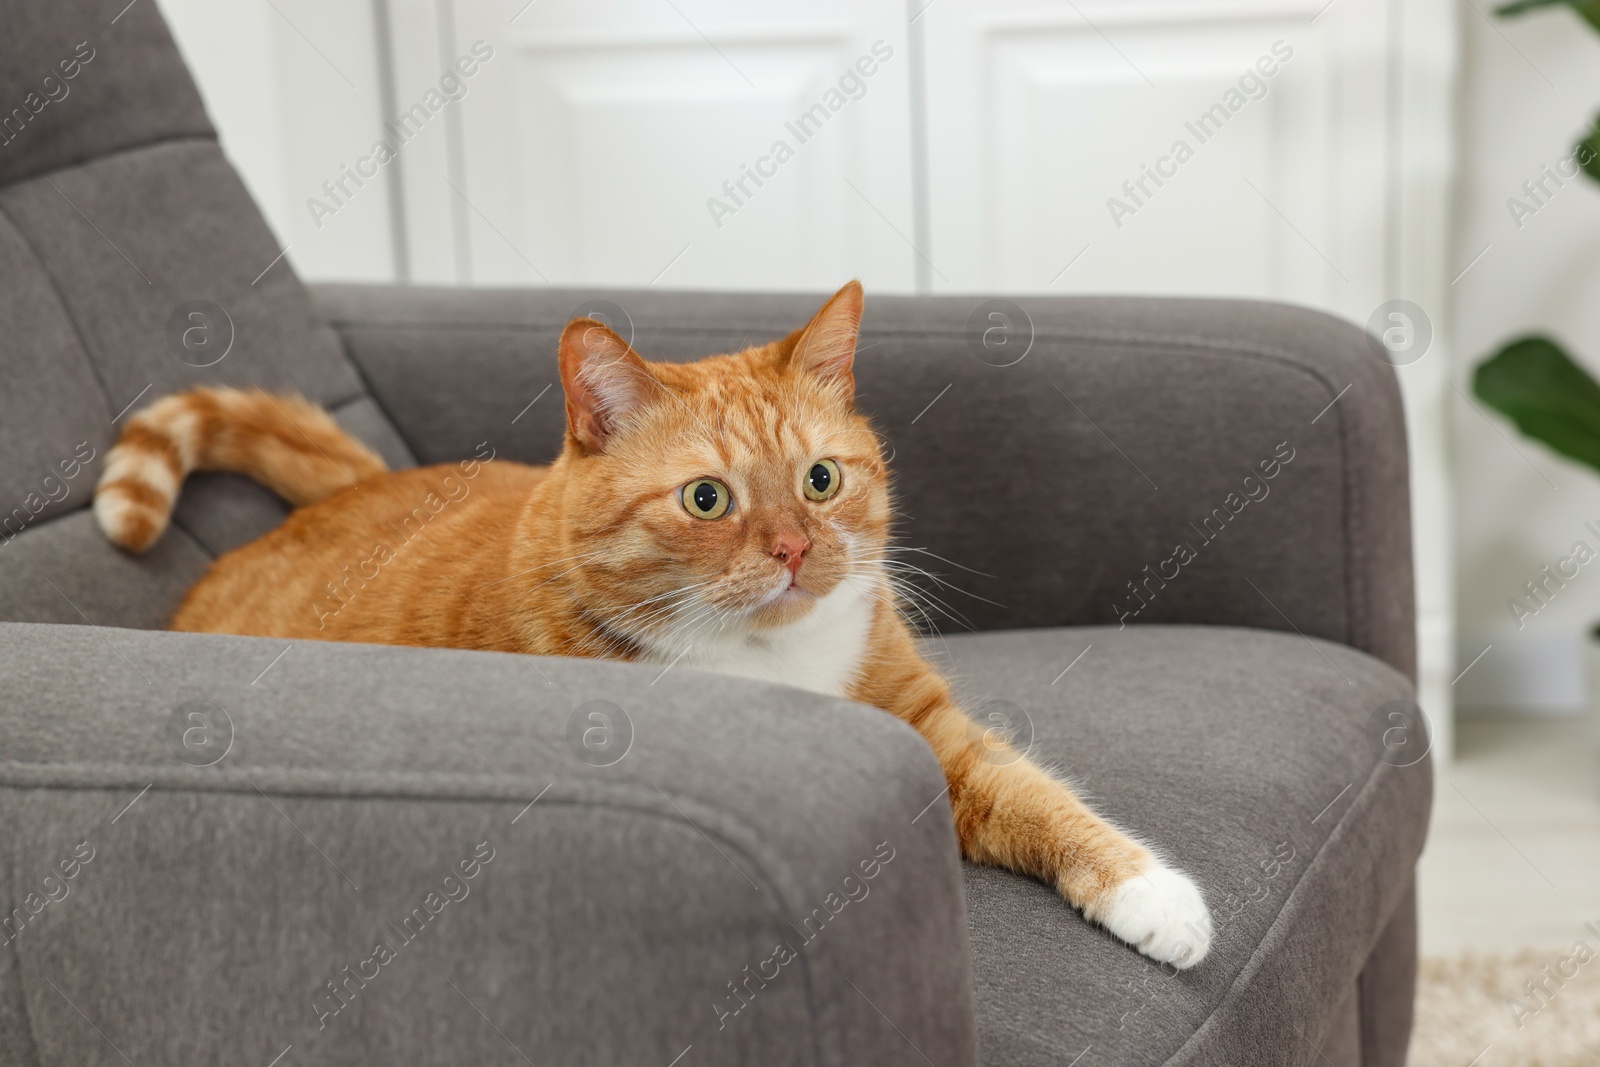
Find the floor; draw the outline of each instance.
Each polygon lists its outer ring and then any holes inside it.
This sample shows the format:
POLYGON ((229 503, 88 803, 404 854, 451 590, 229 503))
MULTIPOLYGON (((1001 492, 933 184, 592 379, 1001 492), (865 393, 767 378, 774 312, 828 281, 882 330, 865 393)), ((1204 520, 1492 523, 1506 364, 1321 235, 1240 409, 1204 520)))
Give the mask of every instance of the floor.
POLYGON ((1432 957, 1525 949, 1570 949, 1579 938, 1600 947, 1600 936, 1583 928, 1590 922, 1600 931, 1600 762, 1594 729, 1587 719, 1506 719, 1466 719, 1457 724, 1455 763, 1437 773, 1432 827, 1419 870, 1421 954, 1432 957))

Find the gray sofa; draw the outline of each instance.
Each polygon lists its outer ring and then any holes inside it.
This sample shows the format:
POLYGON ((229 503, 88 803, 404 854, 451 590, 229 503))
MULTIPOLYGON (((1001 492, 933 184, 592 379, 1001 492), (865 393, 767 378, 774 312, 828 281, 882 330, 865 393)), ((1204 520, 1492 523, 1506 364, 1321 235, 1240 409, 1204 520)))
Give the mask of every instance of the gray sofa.
POLYGON ((209 560, 280 522, 285 505, 233 476, 195 476, 159 546, 135 559, 105 543, 86 505, 124 410, 194 383, 292 388, 323 404, 397 466, 494 454, 537 463, 554 455, 563 425, 554 344, 567 316, 598 295, 625 307, 646 356, 682 360, 785 333, 804 321, 821 296, 429 290, 300 284, 231 169, 153 3, 0 3, 0 107, 12 109, 0 153, 0 889, 0 1064, 578 1064, 1401 1065, 1409 1035, 1415 953, 1413 869, 1425 834, 1432 785, 1420 735, 1404 733, 1414 677, 1413 590, 1403 418, 1393 375, 1355 328, 1311 311, 1247 302, 1024 297, 1032 347, 1021 361, 975 359, 968 324, 980 298, 869 296, 858 375, 863 405, 893 448, 904 541, 969 595, 929 586, 966 620, 929 643, 971 700, 1018 706, 1038 754, 1201 881, 1220 930, 1210 959, 1173 975, 1086 923, 1040 883, 959 862, 937 763, 914 732, 876 710, 753 682, 615 663, 157 633, 209 560))

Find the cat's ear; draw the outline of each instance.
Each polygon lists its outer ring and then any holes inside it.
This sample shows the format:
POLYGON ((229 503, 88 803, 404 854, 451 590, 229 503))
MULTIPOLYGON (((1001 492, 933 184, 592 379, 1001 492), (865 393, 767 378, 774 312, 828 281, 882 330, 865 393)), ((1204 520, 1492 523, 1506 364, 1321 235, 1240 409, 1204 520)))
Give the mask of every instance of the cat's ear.
POLYGON ((573 319, 564 330, 559 341, 559 367, 565 396, 569 431, 588 453, 603 454, 611 437, 630 415, 651 401, 656 384, 641 358, 612 330, 591 318, 573 319))
POLYGON ((790 356, 791 365, 818 377, 839 383, 847 395, 854 395, 853 365, 864 301, 863 291, 859 281, 851 280, 827 301, 794 341, 790 356))

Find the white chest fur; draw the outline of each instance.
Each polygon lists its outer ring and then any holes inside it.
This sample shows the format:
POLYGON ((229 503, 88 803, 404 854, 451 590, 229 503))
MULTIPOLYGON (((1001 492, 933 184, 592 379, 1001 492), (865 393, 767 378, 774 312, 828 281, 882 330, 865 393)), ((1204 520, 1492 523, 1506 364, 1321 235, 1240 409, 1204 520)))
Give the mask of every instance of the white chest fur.
POLYGON ((689 639, 688 647, 652 648, 650 658, 662 663, 747 677, 842 697, 864 659, 873 613, 874 600, 868 593, 847 580, 819 600, 804 617, 787 626, 753 632, 729 627, 712 633, 710 627, 689 639))

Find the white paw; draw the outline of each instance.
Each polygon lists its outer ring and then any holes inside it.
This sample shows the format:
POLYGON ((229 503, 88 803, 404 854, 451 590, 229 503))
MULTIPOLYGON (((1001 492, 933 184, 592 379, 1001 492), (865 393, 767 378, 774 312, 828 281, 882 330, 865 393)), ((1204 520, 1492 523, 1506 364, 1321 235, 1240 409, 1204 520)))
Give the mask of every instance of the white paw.
POLYGON ((1212 938, 1212 923, 1200 889, 1190 877, 1180 871, 1158 864, 1126 881, 1112 891, 1110 905, 1103 910, 1103 926, 1153 959, 1183 969, 1199 963, 1208 953, 1212 938))

